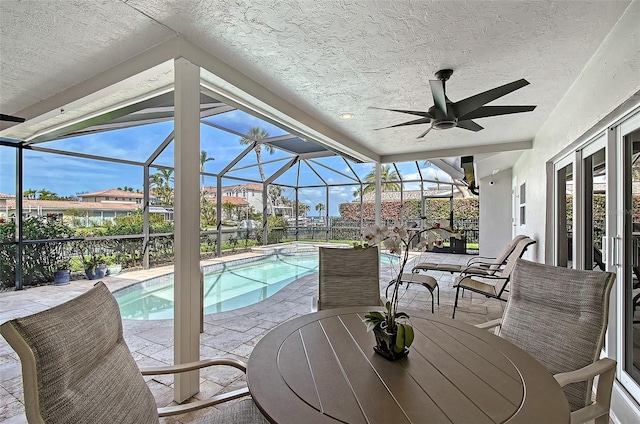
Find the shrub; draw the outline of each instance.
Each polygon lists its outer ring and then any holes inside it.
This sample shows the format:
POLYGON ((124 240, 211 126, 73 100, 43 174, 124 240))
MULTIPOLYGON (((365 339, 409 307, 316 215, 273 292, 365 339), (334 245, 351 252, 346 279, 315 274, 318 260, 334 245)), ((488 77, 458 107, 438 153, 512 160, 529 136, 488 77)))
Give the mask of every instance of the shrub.
MULTIPOLYGON (((24 285, 33 285, 53 280, 53 273, 60 268, 64 268, 70 259, 69 246, 65 239, 69 239, 74 236, 74 230, 53 214, 45 216, 31 216, 24 219, 23 224, 23 240, 31 242, 24 245, 22 255, 23 264, 22 271, 24 285), (62 241, 44 242, 53 239, 63 239, 62 241)), ((0 240, 3 244, 0 253, 0 284, 6 287, 11 287, 15 285, 16 254, 17 245, 14 241, 15 227, 15 217, 8 220, 3 219, 0 223, 0 240)))

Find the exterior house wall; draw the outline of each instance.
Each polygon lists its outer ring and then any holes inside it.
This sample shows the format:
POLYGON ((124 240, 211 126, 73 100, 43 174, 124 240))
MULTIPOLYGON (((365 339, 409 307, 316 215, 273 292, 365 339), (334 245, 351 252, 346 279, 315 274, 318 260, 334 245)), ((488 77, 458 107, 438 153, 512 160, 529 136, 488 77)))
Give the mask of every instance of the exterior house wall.
POLYGON ((514 176, 520 181, 527 181, 527 203, 537 205, 528 209, 526 233, 539 242, 533 248, 537 250, 539 259, 545 258, 552 245, 553 235, 548 229, 550 215, 546 212, 552 209, 553 196, 549 196, 548 187, 552 182, 547 172, 548 163, 564 151, 569 151, 572 144, 594 127, 604 127, 608 123, 610 113, 634 95, 638 96, 640 68, 639 40, 640 36, 640 1, 632 3, 563 98, 538 133, 534 141, 532 150, 525 151, 513 167, 514 176))
POLYGON ((481 195, 479 196, 481 225, 479 226, 480 250, 480 255, 487 257, 496 257, 501 253, 513 237, 511 223, 513 206, 512 205, 512 174, 510 169, 498 173, 492 176, 484 178, 480 180, 480 191, 481 195))
POLYGON ((242 198, 246 200, 250 208, 253 208, 254 212, 258 213, 262 213, 263 208, 262 197, 262 189, 260 185, 256 184, 242 184, 244 185, 239 185, 221 188, 223 196, 236 197, 242 198))

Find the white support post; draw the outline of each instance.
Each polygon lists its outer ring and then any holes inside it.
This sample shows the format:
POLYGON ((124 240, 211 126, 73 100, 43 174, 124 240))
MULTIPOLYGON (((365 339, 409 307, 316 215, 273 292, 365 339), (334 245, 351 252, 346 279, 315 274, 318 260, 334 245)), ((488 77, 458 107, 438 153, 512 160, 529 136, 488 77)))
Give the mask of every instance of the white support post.
POLYGON ((379 225, 381 224, 381 201, 382 203, 381 194, 381 164, 376 162, 375 167, 375 223, 379 225))
MULTIPOLYGON (((179 364, 199 360, 200 299, 199 240, 199 212, 200 126, 199 118, 200 112, 200 68, 187 60, 180 58, 175 60, 175 91, 174 95, 175 111, 175 151, 174 156, 175 174, 174 179, 175 235, 174 250, 175 254, 174 291, 174 363, 179 364)), ((175 376, 174 400, 179 403, 199 392, 199 370, 179 374, 175 376)))
POLYGON ((143 168, 143 259, 143 269, 149 269, 149 262, 150 224, 149 216, 150 202, 150 193, 149 180, 150 178, 149 167, 146 163, 143 168))

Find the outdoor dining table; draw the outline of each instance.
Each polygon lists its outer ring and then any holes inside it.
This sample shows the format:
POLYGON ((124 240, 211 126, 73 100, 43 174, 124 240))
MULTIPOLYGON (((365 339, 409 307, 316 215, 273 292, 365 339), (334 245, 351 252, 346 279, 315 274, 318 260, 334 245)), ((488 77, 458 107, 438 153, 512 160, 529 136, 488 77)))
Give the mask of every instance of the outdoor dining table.
POLYGON ((408 311, 415 330, 415 339, 406 358, 391 362, 374 352, 375 338, 362 321, 365 313, 381 307, 353 307, 326 310, 302 316, 281 324, 260 340, 250 356, 248 368, 248 386, 255 402, 267 419, 273 423, 454 423, 570 423, 570 410, 564 393, 551 374, 539 363, 520 348, 488 331, 452 319, 408 311))

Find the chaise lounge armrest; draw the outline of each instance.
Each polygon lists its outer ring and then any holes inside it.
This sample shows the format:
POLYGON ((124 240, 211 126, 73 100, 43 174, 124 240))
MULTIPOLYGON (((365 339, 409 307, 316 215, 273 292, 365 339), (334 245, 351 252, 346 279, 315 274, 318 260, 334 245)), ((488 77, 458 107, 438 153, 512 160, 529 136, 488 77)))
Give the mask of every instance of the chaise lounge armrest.
POLYGON ((610 407, 612 386, 615 377, 616 365, 616 361, 608 358, 603 358, 578 370, 556 374, 554 377, 561 387, 571 383, 587 381, 599 375, 597 386, 596 399, 593 403, 571 413, 571 423, 581 423, 595 419, 599 417, 608 416, 610 407))
POLYGON ((491 269, 487 267, 483 267, 474 265, 465 268, 460 271, 459 279, 466 277, 483 277, 498 279, 502 279, 506 278, 494 274, 500 271, 499 269, 491 269))
MULTIPOLYGON (((181 364, 158 367, 146 367, 140 369, 142 375, 161 375, 187 372, 214 365, 227 365, 238 369, 246 373, 247 364, 242 361, 231 358, 213 358, 181 364)), ((242 388, 214 396, 205 400, 199 400, 185 404, 168 406, 158 408, 158 415, 161 417, 169 416, 193 411, 249 395, 248 387, 242 388)))
POLYGON ((489 267, 493 265, 498 266, 502 265, 505 262, 496 262, 497 258, 489 257, 483 257, 477 256, 479 257, 474 257, 470 259, 467 263, 467 267, 468 266, 489 267))

